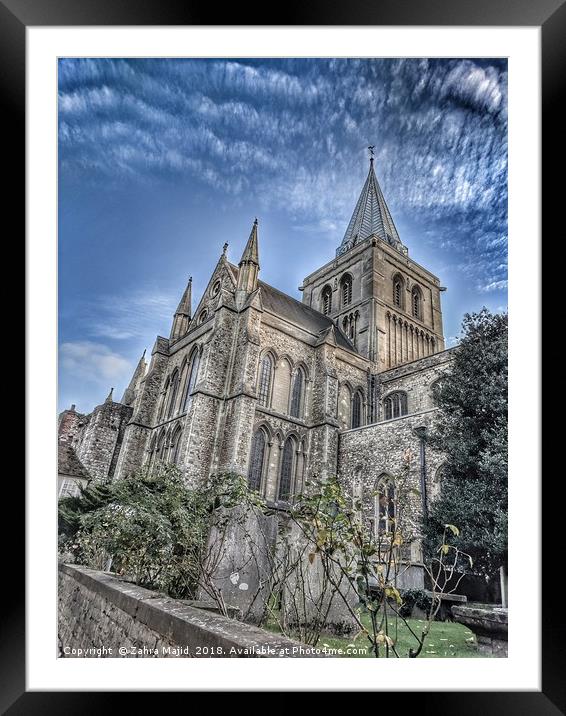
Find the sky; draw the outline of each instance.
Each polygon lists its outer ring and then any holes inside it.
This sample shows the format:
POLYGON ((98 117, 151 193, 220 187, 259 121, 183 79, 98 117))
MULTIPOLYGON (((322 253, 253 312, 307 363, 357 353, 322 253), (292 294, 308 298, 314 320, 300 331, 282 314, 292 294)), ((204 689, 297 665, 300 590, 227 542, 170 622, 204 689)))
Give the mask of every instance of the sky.
POLYGON ((302 279, 335 256, 368 171, 368 145, 375 145, 375 171, 400 235, 410 257, 437 275, 447 291, 442 294, 446 346, 456 344, 463 315, 486 306, 493 311, 507 310, 507 60, 475 59, 63 59, 59 60, 59 405, 87 412, 105 399, 111 387, 119 400, 145 347, 149 354, 157 335, 169 336, 172 317, 189 277, 193 275, 193 307, 197 305, 226 242, 229 259, 237 264, 256 215, 259 222, 261 279, 299 299, 302 279))

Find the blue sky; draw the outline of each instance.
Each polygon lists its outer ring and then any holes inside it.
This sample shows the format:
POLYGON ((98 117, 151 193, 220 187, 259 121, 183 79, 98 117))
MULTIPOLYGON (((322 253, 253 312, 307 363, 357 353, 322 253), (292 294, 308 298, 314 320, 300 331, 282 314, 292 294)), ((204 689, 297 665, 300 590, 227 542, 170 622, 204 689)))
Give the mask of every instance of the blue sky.
POLYGON ((448 290, 443 295, 444 327, 448 345, 455 344, 463 314, 486 306, 497 312, 507 308, 507 68, 505 60, 228 59, 188 60, 63 59, 59 66, 59 395, 61 410, 73 403, 85 413, 103 400, 112 386, 119 399, 144 348, 150 351, 157 334, 169 336, 171 318, 189 276, 193 275, 193 298, 196 305, 226 241, 230 259, 237 263, 255 217, 259 219, 261 279, 301 299, 298 287, 305 276, 332 258, 342 238, 368 170, 367 145, 375 145, 375 170, 401 236, 412 258, 434 272, 448 290))

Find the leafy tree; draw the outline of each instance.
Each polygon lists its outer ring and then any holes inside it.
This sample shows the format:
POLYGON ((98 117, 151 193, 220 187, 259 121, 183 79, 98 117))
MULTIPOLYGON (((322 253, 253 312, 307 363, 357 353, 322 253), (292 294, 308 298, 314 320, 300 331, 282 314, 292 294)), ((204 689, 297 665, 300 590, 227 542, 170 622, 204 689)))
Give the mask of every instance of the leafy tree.
POLYGON ((461 528, 455 544, 473 558, 473 571, 489 579, 499 567, 506 565, 507 551, 507 504, 508 490, 507 471, 508 467, 507 450, 507 314, 494 314, 484 308, 478 314, 465 314, 461 341, 456 351, 451 372, 441 380, 435 391, 435 398, 440 410, 440 418, 430 440, 433 445, 444 452, 447 458, 439 498, 433 503, 426 527, 427 544, 430 550, 447 523, 457 525, 461 528))

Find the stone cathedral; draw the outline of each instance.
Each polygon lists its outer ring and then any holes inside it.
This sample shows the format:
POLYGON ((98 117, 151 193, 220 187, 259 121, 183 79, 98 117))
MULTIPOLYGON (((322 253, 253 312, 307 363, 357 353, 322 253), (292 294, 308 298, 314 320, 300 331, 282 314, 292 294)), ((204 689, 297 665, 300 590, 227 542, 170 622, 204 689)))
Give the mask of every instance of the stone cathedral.
MULTIPOLYGON (((420 561, 418 526, 429 503, 438 494, 443 458, 427 445, 426 437, 436 413, 432 387, 449 368, 453 352, 444 348, 440 280, 410 258, 408 249, 402 242, 377 179, 372 156, 367 177, 344 236, 334 257, 303 280, 301 302, 262 281, 260 233, 256 219, 238 265, 229 262, 225 246, 199 303, 193 305, 190 278, 173 318, 169 337, 157 336, 149 360, 143 355, 120 401, 111 394, 87 416, 67 409, 59 417, 59 495, 72 494, 80 483, 124 477, 142 466, 164 461, 178 465, 191 483, 221 470, 242 473, 274 509, 284 509, 310 478, 338 475, 367 507, 366 518, 385 530, 395 510, 396 476, 405 469, 416 489, 410 514, 415 536, 406 559, 417 568, 420 561)), ((417 576, 408 583, 422 584, 417 576)))

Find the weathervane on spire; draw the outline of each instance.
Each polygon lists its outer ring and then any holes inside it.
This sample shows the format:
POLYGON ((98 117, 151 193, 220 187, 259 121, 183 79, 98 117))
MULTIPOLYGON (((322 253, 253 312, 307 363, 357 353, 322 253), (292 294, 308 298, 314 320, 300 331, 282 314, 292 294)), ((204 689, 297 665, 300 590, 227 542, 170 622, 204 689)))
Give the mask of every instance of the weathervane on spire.
POLYGON ((375 145, 371 145, 367 147, 369 148, 368 149, 370 157, 370 161, 373 162, 374 158, 374 154, 375 145))

